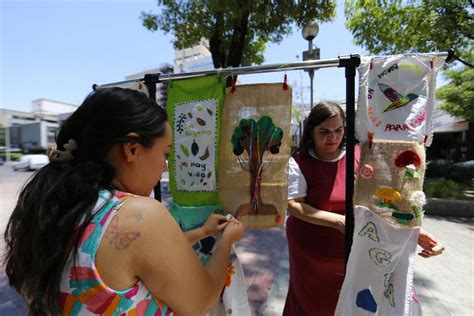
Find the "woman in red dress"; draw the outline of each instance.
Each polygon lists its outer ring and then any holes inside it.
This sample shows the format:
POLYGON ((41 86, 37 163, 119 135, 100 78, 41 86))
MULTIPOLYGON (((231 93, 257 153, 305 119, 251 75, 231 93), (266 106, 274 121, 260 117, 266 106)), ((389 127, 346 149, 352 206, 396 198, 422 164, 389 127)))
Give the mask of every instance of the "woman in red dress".
MULTIPOLYGON (((290 284, 283 315, 333 315, 344 276, 344 234, 345 212, 345 169, 346 157, 344 147, 344 113, 337 103, 329 102, 321 102, 313 108, 306 123, 301 144, 293 158, 290 158, 288 210, 290 214, 286 225, 289 250, 290 270, 290 284)), ((356 167, 360 153, 356 150, 356 167)))
MULTIPOLYGON (((288 212, 290 213, 286 225, 289 252, 290 274, 289 288, 283 314, 284 316, 325 315, 334 315, 340 290, 344 279, 344 253, 346 157, 344 147, 344 129, 345 115, 340 106, 333 102, 321 102, 313 108, 306 122, 301 144, 289 162, 288 212)), ((423 249, 419 254, 425 258, 439 254, 445 249, 428 233, 421 230, 418 242, 423 249)), ((355 147, 355 170, 357 170, 360 154, 359 147, 355 147)))

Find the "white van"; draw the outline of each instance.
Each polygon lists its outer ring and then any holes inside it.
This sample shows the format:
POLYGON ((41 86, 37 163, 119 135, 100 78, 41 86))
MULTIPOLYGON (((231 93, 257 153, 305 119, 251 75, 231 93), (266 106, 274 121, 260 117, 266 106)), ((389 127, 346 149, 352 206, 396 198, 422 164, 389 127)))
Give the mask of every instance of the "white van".
POLYGON ((13 169, 16 171, 20 169, 32 170, 36 170, 41 168, 42 167, 43 167, 49 163, 49 159, 47 155, 39 154, 34 154, 30 155, 24 155, 17 161, 12 164, 13 169))

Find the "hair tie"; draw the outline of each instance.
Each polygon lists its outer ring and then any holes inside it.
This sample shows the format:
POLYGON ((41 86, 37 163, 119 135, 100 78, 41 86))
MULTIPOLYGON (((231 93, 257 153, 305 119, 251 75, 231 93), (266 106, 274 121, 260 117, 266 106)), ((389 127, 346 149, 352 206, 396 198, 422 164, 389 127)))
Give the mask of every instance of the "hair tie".
POLYGON ((72 151, 78 149, 78 145, 76 141, 74 139, 70 139, 67 143, 63 145, 64 149, 65 150, 60 150, 56 148, 52 148, 48 149, 48 156, 51 162, 52 161, 61 161, 66 162, 70 161, 74 159, 74 156, 72 155, 72 151))

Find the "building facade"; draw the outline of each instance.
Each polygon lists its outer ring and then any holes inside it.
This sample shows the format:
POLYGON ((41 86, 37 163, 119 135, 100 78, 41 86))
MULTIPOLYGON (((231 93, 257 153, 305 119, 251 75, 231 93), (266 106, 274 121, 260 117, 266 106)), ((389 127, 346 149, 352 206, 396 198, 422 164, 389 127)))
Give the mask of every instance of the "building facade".
POLYGON ((45 99, 32 100, 32 112, 26 112, 7 109, 0 109, 0 124, 5 130, 4 137, 0 141, 0 152, 5 152, 7 149, 11 151, 21 151, 25 153, 32 152, 41 152, 47 150, 48 147, 55 145, 55 138, 59 125, 58 115, 62 113, 70 113, 76 110, 78 106, 62 102, 45 99))

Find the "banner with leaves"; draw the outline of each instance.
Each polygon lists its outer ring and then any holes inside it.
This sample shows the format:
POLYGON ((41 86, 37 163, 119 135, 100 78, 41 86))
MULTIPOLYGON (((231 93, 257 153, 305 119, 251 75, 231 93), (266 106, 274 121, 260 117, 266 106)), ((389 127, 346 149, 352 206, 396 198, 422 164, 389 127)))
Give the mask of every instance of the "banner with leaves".
POLYGON ((170 188, 174 202, 183 206, 196 206, 218 204, 217 167, 220 120, 224 94, 225 80, 217 76, 204 77, 173 81, 169 87, 167 108, 169 119, 173 132, 173 149, 169 162, 170 188))
POLYGON ((287 201, 287 165, 291 148, 290 143, 290 132, 292 89, 280 83, 273 84, 260 84, 238 85, 233 93, 229 88, 226 93, 222 119, 218 180, 220 202, 226 212, 231 213, 249 228, 267 228, 283 225, 287 201))

